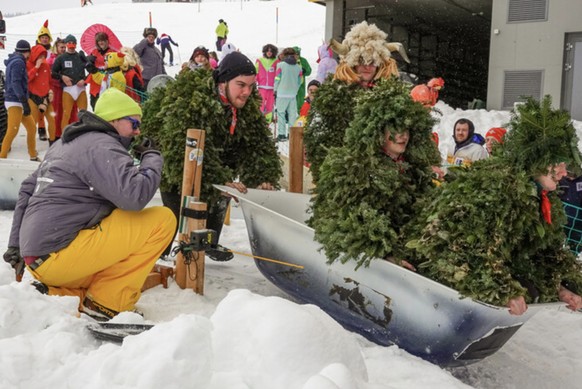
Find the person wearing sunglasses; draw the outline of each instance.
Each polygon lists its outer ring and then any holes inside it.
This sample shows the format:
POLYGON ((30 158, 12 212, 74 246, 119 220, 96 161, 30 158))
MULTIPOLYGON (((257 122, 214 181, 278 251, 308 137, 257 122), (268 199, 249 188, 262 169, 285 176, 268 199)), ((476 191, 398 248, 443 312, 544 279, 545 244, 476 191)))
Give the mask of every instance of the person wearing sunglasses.
POLYGON ((99 320, 108 320, 121 312, 134 310, 144 281, 160 255, 173 238, 177 220, 171 211, 164 207, 145 208, 153 197, 160 183, 163 158, 150 142, 142 142, 137 148, 140 164, 136 166, 133 157, 128 151, 134 137, 140 133, 141 107, 131 98, 113 87, 101 94, 93 113, 83 110, 79 113, 79 121, 66 127, 61 139, 52 145, 38 169, 22 183, 19 199, 14 214, 8 249, 3 258, 17 270, 25 265, 36 280, 34 284, 39 291, 53 295, 79 296, 79 310, 99 320))

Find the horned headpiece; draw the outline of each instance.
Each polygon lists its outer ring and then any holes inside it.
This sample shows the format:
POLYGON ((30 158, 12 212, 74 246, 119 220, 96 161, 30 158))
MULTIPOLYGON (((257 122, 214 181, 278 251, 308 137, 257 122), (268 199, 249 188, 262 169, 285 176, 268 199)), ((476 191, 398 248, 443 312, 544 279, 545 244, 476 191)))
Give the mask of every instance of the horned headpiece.
POLYGON ((381 30, 374 24, 368 24, 365 20, 361 23, 354 25, 346 35, 344 40, 340 43, 333 39, 330 42, 330 46, 334 52, 339 55, 341 61, 352 67, 362 64, 368 65, 372 64, 378 66, 384 63, 392 57, 391 52, 397 51, 405 61, 410 62, 403 46, 400 42, 386 42, 387 34, 381 30))

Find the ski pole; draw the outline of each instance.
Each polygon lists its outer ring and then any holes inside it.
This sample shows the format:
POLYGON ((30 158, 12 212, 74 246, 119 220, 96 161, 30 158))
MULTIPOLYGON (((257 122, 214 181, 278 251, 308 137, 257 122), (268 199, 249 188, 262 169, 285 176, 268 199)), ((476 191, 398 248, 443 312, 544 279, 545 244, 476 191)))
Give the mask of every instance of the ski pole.
POLYGON ((231 250, 226 250, 234 254, 236 254, 254 258, 261 260, 279 264, 297 268, 300 269, 304 269, 304 266, 290 263, 259 256, 257 256, 250 254, 239 252, 231 250))

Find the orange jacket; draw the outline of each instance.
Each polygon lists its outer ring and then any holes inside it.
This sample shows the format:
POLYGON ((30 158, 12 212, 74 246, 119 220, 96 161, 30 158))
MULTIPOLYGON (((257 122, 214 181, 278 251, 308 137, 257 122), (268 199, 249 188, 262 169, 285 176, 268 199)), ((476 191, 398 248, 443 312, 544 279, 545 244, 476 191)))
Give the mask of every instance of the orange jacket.
POLYGON ((44 97, 48 95, 50 89, 51 71, 49 64, 44 59, 39 68, 36 68, 36 62, 39 57, 44 54, 46 58, 47 51, 42 45, 34 45, 31 50, 31 54, 27 62, 28 83, 29 93, 42 97, 44 97))

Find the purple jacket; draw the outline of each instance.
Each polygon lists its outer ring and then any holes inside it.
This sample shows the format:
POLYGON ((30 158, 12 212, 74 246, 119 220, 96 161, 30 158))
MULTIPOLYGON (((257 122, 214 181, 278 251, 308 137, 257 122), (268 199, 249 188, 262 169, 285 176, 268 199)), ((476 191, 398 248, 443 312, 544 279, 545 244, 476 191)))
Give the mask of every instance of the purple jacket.
POLYGON ((328 44, 325 43, 318 48, 319 59, 318 60, 318 67, 317 71, 316 80, 323 83, 328 74, 334 74, 338 65, 336 60, 333 57, 333 53, 328 44))
POLYGON ((20 247, 22 256, 40 256, 61 250, 69 245, 81 230, 93 228, 116 208, 127 210, 142 210, 153 197, 160 183, 163 160, 159 152, 152 151, 143 154, 141 164, 136 166, 127 149, 132 139, 121 137, 111 125, 95 115, 86 111, 81 111, 78 122, 68 126, 61 140, 52 145, 38 169, 22 183, 14 215, 9 241, 9 247, 20 247))

